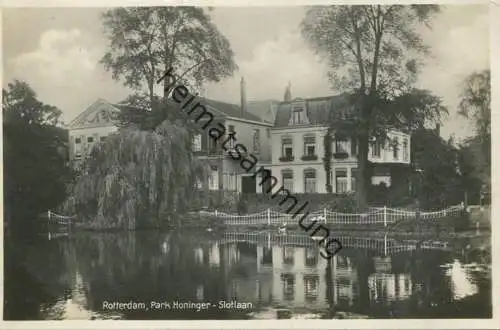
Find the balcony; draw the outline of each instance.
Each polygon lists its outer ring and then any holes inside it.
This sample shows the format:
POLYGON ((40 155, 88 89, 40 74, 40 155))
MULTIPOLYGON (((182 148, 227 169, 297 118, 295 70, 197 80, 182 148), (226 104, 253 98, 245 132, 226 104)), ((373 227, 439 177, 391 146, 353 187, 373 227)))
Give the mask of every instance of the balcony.
POLYGON ((333 157, 336 159, 345 159, 349 157, 349 154, 348 153, 344 151, 345 152, 337 152, 333 154, 333 157))
POLYGON ((195 151, 193 152, 195 156, 214 157, 221 157, 223 154, 223 150, 219 149, 212 149, 208 150, 203 150, 195 151))
POLYGON ((318 157, 317 155, 305 155, 301 157, 301 160, 304 161, 315 161, 319 158, 318 157))
MULTIPOLYGON (((223 150, 221 151, 226 157, 233 158, 232 154, 233 155, 235 155, 235 157, 244 157, 250 153, 251 152, 247 150, 245 151, 241 149, 241 148, 237 150, 233 147, 228 147, 227 150, 223 150)), ((254 155, 258 155, 259 154, 253 153, 254 155)))
POLYGON ((280 162, 290 162, 294 161, 294 156, 281 156, 279 159, 280 162))

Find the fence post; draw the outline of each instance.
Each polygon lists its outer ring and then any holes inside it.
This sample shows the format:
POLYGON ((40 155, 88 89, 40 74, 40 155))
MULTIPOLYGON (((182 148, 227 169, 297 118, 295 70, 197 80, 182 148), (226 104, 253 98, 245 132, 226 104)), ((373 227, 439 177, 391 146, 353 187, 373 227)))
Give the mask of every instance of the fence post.
POLYGON ((271 221, 270 208, 268 208, 267 211, 267 221, 269 227, 271 223, 271 221))
POLYGON ((383 214, 384 222, 384 227, 388 226, 387 225, 387 208, 384 204, 383 214))
POLYGON ((325 208, 323 210, 324 222, 326 225, 327 221, 327 209, 325 208))

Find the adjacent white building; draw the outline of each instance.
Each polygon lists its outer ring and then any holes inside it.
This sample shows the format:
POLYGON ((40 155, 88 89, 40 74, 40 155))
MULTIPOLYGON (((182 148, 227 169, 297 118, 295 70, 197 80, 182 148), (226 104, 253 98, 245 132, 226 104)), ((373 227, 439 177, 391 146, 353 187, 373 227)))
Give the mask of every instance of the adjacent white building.
POLYGON ((118 111, 120 111, 119 107, 102 99, 98 99, 72 121, 67 127, 69 134, 69 159, 74 166, 78 166, 82 160, 89 156, 93 147, 99 143, 104 141, 108 135, 117 131, 117 127, 113 118, 118 111))

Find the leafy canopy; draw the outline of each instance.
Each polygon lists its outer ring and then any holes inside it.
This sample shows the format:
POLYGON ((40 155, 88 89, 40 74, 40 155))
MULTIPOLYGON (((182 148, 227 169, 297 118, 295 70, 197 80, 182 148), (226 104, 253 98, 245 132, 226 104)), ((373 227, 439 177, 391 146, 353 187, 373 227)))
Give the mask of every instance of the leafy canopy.
POLYGON ((19 229, 23 232, 36 228, 37 224, 35 216, 49 209, 54 209, 64 200, 66 193, 65 185, 72 177, 71 170, 66 166, 68 134, 66 130, 54 125, 59 122, 61 111, 54 106, 42 103, 32 88, 25 82, 16 80, 8 84, 8 89, 3 89, 3 108, 4 192, 5 216, 15 230, 19 229))
POLYGON ((62 112, 57 107, 45 104, 38 100, 37 95, 33 89, 24 81, 15 80, 11 83, 8 83, 7 89, 2 89, 2 93, 3 97, 2 101, 3 109, 3 117, 4 123, 18 123, 46 125, 56 125, 60 123, 60 119, 62 112))
POLYGON ((491 135, 491 87, 490 83, 491 79, 491 75, 490 70, 484 70, 480 72, 474 72, 466 78, 463 84, 463 88, 461 100, 459 106, 459 114, 465 117, 473 120, 476 128, 476 132, 480 137, 484 138, 491 135))
POLYGON ((203 8, 199 7, 167 6, 169 7, 130 7, 113 9, 105 12, 102 17, 104 29, 109 41, 109 49, 101 60, 107 70, 112 72, 114 79, 123 79, 125 85, 139 92, 146 86, 148 99, 153 102, 155 84, 171 66, 177 75, 195 86, 200 86, 205 82, 217 82, 233 73, 236 68, 234 61, 234 54, 230 47, 229 41, 220 33, 208 14, 203 8))

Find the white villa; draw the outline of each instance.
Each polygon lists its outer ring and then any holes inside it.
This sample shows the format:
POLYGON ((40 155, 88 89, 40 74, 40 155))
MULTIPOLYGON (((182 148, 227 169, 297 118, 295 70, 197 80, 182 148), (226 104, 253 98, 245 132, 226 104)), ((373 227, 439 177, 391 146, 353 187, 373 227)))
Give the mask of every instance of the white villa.
MULTIPOLYGON (((298 193, 326 193, 326 175, 323 160, 325 156, 324 137, 327 132, 327 122, 331 111, 344 111, 342 107, 345 102, 346 95, 306 99, 298 99, 290 100, 290 92, 288 88, 285 101, 278 104, 274 125, 271 130, 272 162, 265 167, 271 170, 272 175, 279 180, 279 184, 291 192, 298 193)), ((410 135, 402 132, 391 131, 387 133, 388 139, 384 146, 376 140, 369 147, 369 161, 375 163, 374 174, 372 178, 372 184, 378 184, 384 182, 387 186, 391 185, 390 166, 396 164, 410 165, 410 135)), ((349 138, 332 141, 331 184, 335 193, 344 193, 354 190, 357 165, 357 145, 349 138)))

